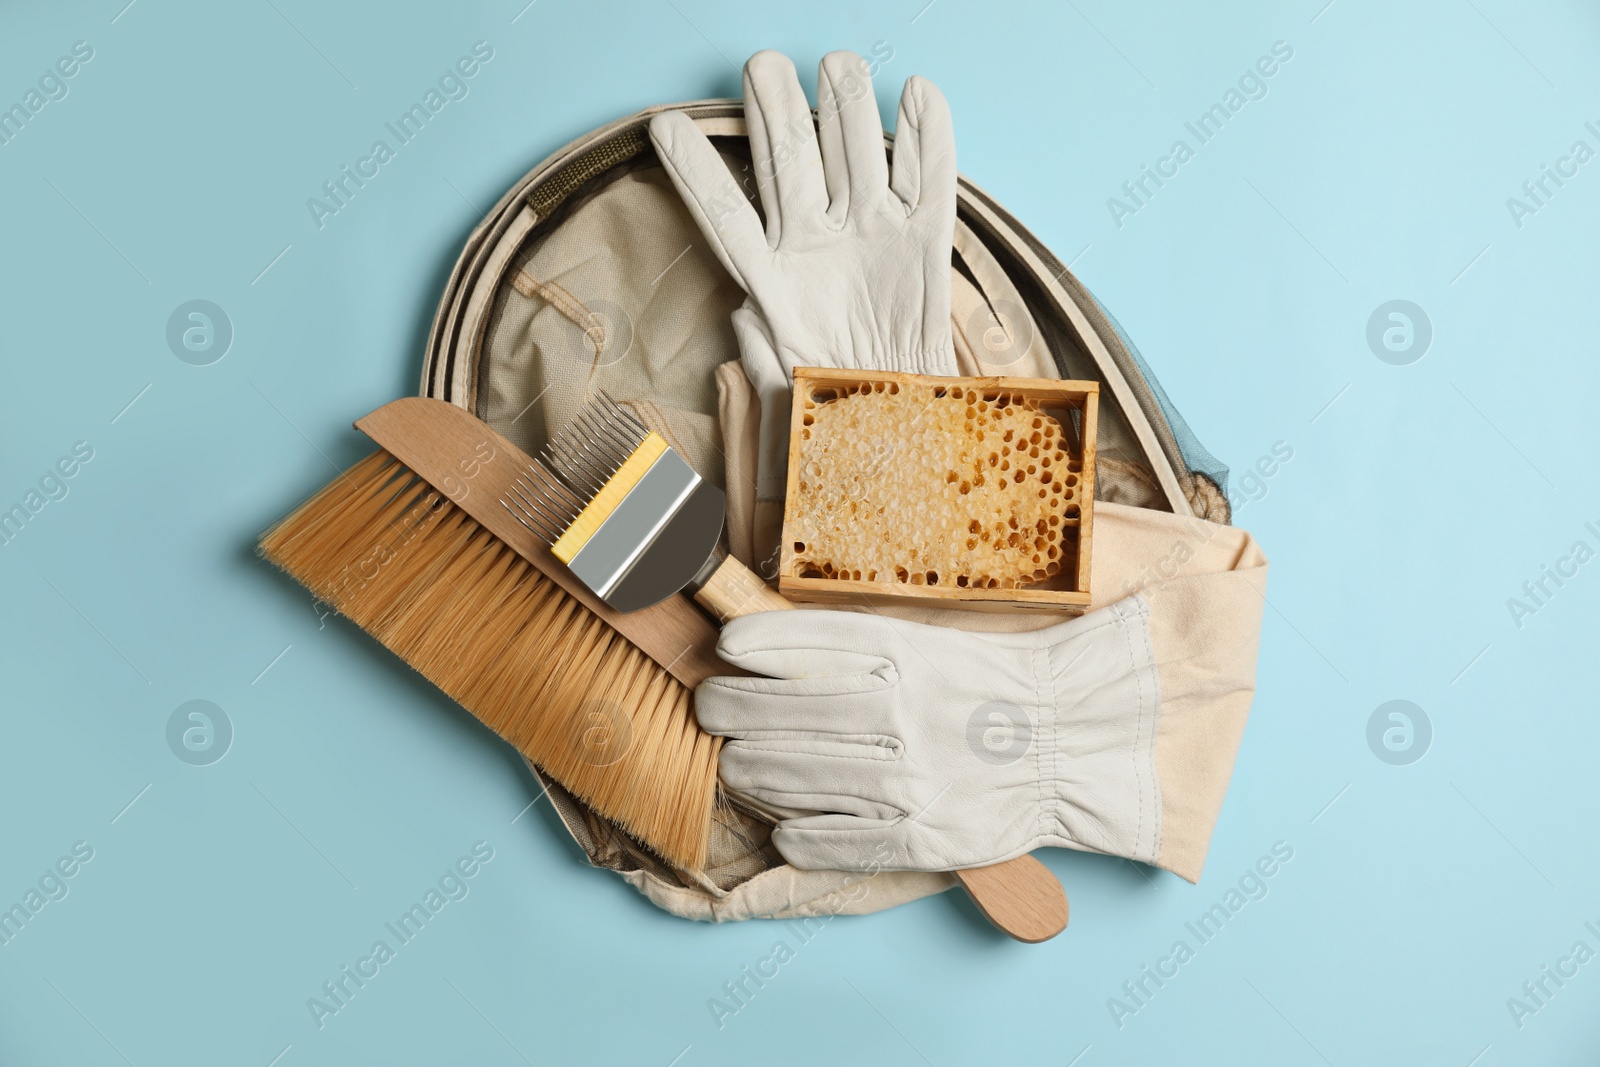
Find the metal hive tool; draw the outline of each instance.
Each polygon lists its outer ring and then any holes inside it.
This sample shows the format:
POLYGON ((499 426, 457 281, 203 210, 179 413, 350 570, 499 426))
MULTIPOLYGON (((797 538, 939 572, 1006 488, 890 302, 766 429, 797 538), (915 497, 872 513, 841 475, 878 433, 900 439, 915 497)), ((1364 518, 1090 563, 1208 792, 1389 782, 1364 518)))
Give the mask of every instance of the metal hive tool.
POLYGON ((725 498, 722 490, 704 480, 658 436, 608 395, 598 392, 519 476, 501 502, 525 527, 546 541, 575 574, 611 607, 624 612, 646 608, 687 587, 701 587, 722 561, 715 552, 723 521, 725 498))

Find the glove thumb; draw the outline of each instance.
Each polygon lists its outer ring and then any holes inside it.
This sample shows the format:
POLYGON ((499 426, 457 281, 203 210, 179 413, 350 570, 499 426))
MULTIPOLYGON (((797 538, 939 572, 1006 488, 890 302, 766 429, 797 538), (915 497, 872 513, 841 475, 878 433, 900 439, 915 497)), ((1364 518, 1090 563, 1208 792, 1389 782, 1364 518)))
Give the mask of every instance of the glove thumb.
POLYGON ((897 851, 894 840, 900 820, 872 819, 840 814, 820 814, 782 821, 772 832, 772 842, 787 863, 801 870, 836 870, 874 874, 881 870, 905 869, 894 862, 897 851))
POLYGON ((741 355, 741 365, 760 399, 761 413, 757 462, 757 499, 763 501, 783 501, 786 488, 786 470, 791 398, 789 374, 780 360, 764 319, 747 304, 732 313, 732 322, 741 355))

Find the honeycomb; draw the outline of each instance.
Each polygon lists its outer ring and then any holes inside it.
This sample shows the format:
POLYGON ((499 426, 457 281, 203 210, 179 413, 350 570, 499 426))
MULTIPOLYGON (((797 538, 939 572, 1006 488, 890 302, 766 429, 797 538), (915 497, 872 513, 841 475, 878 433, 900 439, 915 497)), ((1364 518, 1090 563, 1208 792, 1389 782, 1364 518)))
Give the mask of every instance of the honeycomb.
POLYGON ((796 490, 785 519, 796 576, 966 589, 1016 589, 1058 575, 1066 561, 1068 528, 1079 514, 1080 464, 1070 457, 1061 425, 1032 399, 1000 389, 984 392, 970 386, 871 382, 803 398, 796 490))

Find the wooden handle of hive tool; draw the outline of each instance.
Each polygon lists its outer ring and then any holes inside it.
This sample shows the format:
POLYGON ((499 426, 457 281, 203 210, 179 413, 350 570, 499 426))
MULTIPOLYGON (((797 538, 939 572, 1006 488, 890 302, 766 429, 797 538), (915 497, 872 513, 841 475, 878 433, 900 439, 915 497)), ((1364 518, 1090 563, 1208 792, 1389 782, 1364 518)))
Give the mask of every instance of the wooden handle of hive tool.
POLYGON ((768 611, 792 609, 796 606, 770 587, 755 573, 732 556, 727 556, 694 595, 697 602, 721 622, 744 616, 768 611))
MULTIPOLYGON (((981 912, 997 927, 1020 942, 1037 943, 1056 936, 1068 923, 1068 903, 1062 886, 1048 868, 1028 854, 988 867, 953 872, 981 912)), ((723 561, 695 595, 695 599, 721 621, 764 611, 792 609, 794 605, 770 587, 756 574, 730 556, 723 561)))

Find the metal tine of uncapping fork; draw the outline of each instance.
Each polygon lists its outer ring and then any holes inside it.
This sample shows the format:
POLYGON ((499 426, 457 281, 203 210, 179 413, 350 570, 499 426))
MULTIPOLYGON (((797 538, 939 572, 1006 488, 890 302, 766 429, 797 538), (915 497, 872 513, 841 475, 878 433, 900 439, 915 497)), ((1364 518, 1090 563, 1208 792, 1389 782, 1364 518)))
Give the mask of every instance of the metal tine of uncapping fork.
POLYGON ((515 519, 546 544, 553 544, 560 536, 549 527, 546 519, 542 518, 542 514, 522 497, 521 491, 513 487, 512 491, 517 497, 512 499, 502 496, 499 501, 515 519))
POLYGON ((551 498, 551 503, 559 508, 569 522, 574 519, 587 503, 586 499, 577 493, 558 477, 556 473, 543 463, 536 459, 520 474, 519 479, 530 486, 536 486, 542 493, 551 498))
POLYGON ((630 448, 637 448, 649 434, 649 429, 631 412, 624 408, 606 393, 602 391, 597 394, 599 402, 599 412, 606 417, 608 422, 629 440, 630 448))
POLYGON ((609 476, 627 456, 614 457, 598 449, 594 430, 590 423, 592 416, 590 402, 579 409, 575 416, 552 442, 555 449, 576 460, 593 460, 590 465, 609 476))
POLYGON ((563 439, 548 443, 543 451, 543 456, 558 475, 567 481, 575 489, 584 492, 591 499, 598 494, 606 482, 615 471, 588 454, 586 449, 580 444, 563 439))
POLYGON ((624 407, 607 392, 603 390, 596 390, 595 399, 592 403, 597 403, 611 412, 621 420, 631 425, 641 437, 648 434, 649 430, 639 418, 631 411, 624 407))
POLYGON ((635 432, 634 427, 617 419, 597 404, 591 403, 579 415, 572 428, 585 432, 589 444, 614 471, 620 468, 643 442, 648 432, 642 434, 635 432))
POLYGON ((544 536, 547 542, 553 544, 574 520, 582 505, 574 493, 541 467, 535 465, 520 473, 509 489, 517 499, 513 501, 502 499, 502 503, 531 530, 544 536), (528 520, 538 524, 538 530, 528 520))
POLYGON ((614 468, 620 468, 642 440, 630 441, 616 430, 605 418, 599 410, 591 406, 581 411, 574 426, 585 433, 587 442, 614 468))
POLYGON ((610 475, 601 465, 590 461, 583 451, 581 439, 570 424, 547 443, 541 453, 556 473, 577 488, 586 490, 591 497, 598 492, 610 475))
POLYGON ((571 524, 586 505, 588 501, 562 482, 553 471, 542 465, 536 463, 526 472, 533 478, 524 477, 523 482, 538 491, 541 499, 553 510, 564 526, 571 524))
POLYGON ((594 441, 598 435, 626 446, 625 452, 629 454, 642 443, 649 432, 638 419, 603 391, 598 391, 580 407, 575 419, 567 425, 565 437, 569 438, 582 436, 594 441))
POLYGON ((619 452, 603 433, 591 407, 585 406, 578 413, 568 428, 569 440, 584 451, 593 455, 598 462, 614 472, 627 457, 628 451, 619 452))
POLYGON ((615 474, 632 450, 627 449, 618 454, 614 447, 601 447, 604 443, 587 423, 588 407, 586 406, 558 437, 547 444, 544 452, 560 475, 588 489, 591 496, 596 495, 608 480, 615 474))

